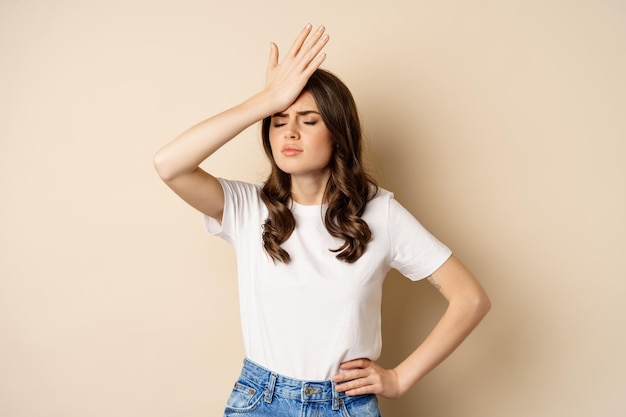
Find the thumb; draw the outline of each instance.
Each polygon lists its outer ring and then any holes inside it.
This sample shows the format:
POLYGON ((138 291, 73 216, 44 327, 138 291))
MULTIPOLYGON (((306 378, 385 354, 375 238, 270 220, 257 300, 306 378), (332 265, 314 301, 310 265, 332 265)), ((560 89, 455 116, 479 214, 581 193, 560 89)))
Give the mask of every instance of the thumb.
POLYGON ((270 52, 268 66, 268 70, 272 69, 278 65, 278 61, 279 53, 277 45, 273 42, 270 42, 270 52))

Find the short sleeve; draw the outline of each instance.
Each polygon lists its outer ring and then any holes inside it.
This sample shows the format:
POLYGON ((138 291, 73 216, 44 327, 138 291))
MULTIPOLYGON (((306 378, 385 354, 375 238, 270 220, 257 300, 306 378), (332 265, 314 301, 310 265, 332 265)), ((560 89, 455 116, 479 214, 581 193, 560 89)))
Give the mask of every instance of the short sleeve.
POLYGON ((238 181, 234 181, 218 178, 224 193, 224 209, 221 224, 217 219, 204 215, 204 221, 205 229, 210 233, 220 237, 232 244, 236 241, 240 232, 249 222, 256 220, 263 211, 260 206, 264 206, 260 200, 259 191, 259 185, 238 181))
POLYGON ((222 224, 226 216, 226 212, 230 212, 233 210, 229 207, 232 205, 230 201, 230 187, 225 186, 222 179, 218 178, 224 194, 224 212, 223 217, 221 222, 214 218, 204 214, 204 221, 205 229, 211 234, 215 235, 219 235, 223 230, 222 224))
POLYGON ((440 267, 451 255, 450 249, 442 243, 423 227, 419 221, 392 197, 389 202, 389 225, 390 241, 392 249, 392 259, 391 266, 410 279, 416 281, 428 277, 440 267))

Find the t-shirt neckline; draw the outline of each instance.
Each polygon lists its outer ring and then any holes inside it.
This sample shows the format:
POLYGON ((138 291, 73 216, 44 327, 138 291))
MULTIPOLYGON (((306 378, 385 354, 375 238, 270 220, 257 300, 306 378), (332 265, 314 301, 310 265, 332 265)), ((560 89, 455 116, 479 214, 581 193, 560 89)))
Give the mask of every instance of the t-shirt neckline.
POLYGON ((291 199, 291 205, 292 213, 295 215, 310 217, 323 215, 327 208, 327 204, 319 205, 306 205, 298 203, 291 199))

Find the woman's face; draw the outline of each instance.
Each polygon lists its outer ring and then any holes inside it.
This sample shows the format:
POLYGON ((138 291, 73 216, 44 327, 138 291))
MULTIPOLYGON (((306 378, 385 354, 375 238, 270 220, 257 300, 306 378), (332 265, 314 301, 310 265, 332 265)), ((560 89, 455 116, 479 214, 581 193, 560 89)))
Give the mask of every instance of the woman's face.
POLYGON ((333 147, 330 133, 321 117, 311 92, 305 91, 299 97, 291 106, 283 111, 273 115, 270 122, 269 135, 273 158, 279 168, 292 176, 312 176, 329 177, 329 165, 333 152, 333 147))

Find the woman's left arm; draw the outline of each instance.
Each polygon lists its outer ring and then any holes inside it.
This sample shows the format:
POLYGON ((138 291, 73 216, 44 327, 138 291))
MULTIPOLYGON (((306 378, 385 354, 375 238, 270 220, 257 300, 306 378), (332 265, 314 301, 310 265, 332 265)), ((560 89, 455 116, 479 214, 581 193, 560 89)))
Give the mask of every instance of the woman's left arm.
POLYGON ((332 379, 337 383, 337 391, 345 391, 347 395, 357 395, 371 393, 378 394, 388 398, 398 398, 408 391, 412 386, 453 352, 480 322, 490 309, 491 304, 487 295, 479 283, 458 259, 452 256, 428 279, 448 301, 447 309, 433 330, 414 352, 393 369, 384 369, 368 359, 358 359, 342 363, 341 372, 332 379))

